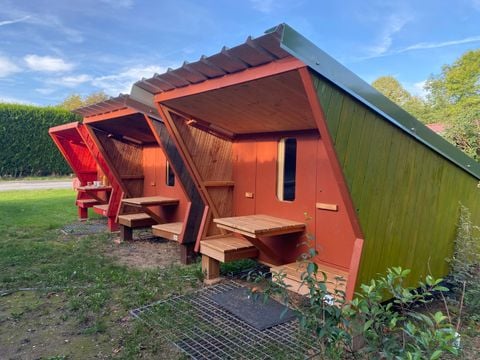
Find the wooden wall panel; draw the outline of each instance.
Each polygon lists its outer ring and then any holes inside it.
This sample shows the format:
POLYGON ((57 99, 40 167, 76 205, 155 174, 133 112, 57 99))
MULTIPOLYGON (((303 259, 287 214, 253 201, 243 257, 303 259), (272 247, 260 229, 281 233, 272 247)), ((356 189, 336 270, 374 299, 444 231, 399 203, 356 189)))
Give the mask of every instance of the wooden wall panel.
POLYGON ((419 277, 432 272, 434 276, 445 276, 448 272, 448 265, 445 261, 452 253, 460 202, 471 208, 473 223, 480 224, 480 191, 477 187, 478 180, 422 144, 329 83, 318 77, 312 75, 336 150, 338 158, 343 169, 365 238, 360 270, 357 285, 368 281, 379 273, 384 273, 387 267, 400 266, 412 269, 409 285, 413 285, 419 277))
MULTIPOLYGON (((190 165, 196 173, 198 185, 203 192, 208 204, 213 217, 227 217, 233 215, 232 207, 233 195, 231 186, 215 187, 208 187, 206 184, 210 181, 226 181, 231 182, 233 178, 233 163, 232 142, 216 136, 188 125, 183 117, 171 113, 171 118, 174 125, 180 136, 180 140, 191 161, 190 165)), ((217 227, 208 225, 203 231, 205 235, 211 235, 221 232, 217 227)))
POLYGON ((143 148, 140 146, 120 141, 113 138, 109 138, 105 132, 96 130, 94 128, 94 134, 103 148, 104 150, 104 155, 109 158, 109 163, 114 167, 119 177, 118 181, 122 184, 127 197, 138 197, 143 195, 143 148), (127 178, 132 176, 139 176, 139 178, 127 178))

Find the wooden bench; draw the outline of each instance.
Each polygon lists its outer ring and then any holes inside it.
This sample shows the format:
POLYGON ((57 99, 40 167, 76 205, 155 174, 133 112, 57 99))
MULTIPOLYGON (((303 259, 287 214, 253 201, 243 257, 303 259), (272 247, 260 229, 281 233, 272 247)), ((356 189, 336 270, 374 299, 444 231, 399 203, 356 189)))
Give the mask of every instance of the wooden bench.
POLYGON ((133 239, 133 228, 137 228, 148 227, 156 224, 156 221, 149 215, 145 213, 134 213, 130 214, 123 214, 118 216, 118 222, 120 225, 120 239, 123 241, 129 241, 133 239))
POLYGON ((228 262, 242 259, 258 257, 259 251, 252 243, 245 239, 229 235, 224 235, 203 240, 200 243, 200 252, 202 255, 202 268, 205 273, 205 279, 207 283, 217 282, 219 280, 220 272, 220 262, 228 262))
POLYGON ((174 223, 169 223, 153 225, 152 228, 152 233, 156 236, 175 241, 178 241, 178 238, 182 231, 183 227, 183 223, 181 222, 176 222, 174 223))
POLYGON ((101 204, 101 202, 95 199, 78 199, 77 201, 76 199, 76 204, 78 207, 85 208, 89 208, 99 204, 101 204))
MULTIPOLYGON (((302 276, 305 276, 306 272, 307 263, 303 262, 297 262, 271 267, 271 273, 281 273, 286 274, 282 281, 287 285, 289 285, 289 290, 297 293, 303 295, 309 294, 309 290, 306 285, 302 283, 302 276)), ((341 270, 325 264, 317 263, 318 266, 317 279, 321 281, 324 280, 324 274, 327 291, 333 295, 335 295, 335 290, 346 292, 346 284, 348 280, 348 271, 341 270)), ((273 279, 278 281, 274 275, 273 279)))
POLYGON ((103 205, 94 205, 93 207, 93 211, 98 214, 103 216, 107 216, 108 206, 110 205, 106 204, 101 204, 103 205))

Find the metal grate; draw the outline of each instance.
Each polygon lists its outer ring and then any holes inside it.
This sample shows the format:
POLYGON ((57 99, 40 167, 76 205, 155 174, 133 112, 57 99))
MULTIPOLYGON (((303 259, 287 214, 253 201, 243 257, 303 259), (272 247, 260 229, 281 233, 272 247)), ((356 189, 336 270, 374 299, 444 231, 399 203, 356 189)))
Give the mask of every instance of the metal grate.
POLYGON ((258 330, 249 325, 222 308, 211 299, 211 295, 228 291, 242 286, 234 281, 220 284, 202 289, 187 295, 177 296, 136 309, 130 311, 131 315, 139 319, 170 341, 183 352, 193 359, 304 359, 310 358, 318 354, 314 347, 314 340, 299 331, 298 321, 291 321, 263 330, 258 330))

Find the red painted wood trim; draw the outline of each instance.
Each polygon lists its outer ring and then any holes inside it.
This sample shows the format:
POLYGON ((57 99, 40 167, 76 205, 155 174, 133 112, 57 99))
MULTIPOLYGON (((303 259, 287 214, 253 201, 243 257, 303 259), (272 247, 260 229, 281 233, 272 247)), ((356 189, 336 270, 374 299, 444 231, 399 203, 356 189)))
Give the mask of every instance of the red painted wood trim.
POLYGON ((358 238, 355 241, 350 264, 349 273, 349 278, 347 282, 346 291, 346 300, 352 300, 354 295, 355 291, 360 264, 362 252, 363 247, 364 239, 358 238))
POLYGON ((193 84, 183 87, 156 94, 154 99, 156 103, 213 90, 219 89, 233 85, 243 83, 300 68, 307 66, 295 57, 288 57, 283 59, 259 66, 250 68, 240 72, 225 75, 221 77, 208 80, 197 84, 193 84))
POLYGON ((130 115, 137 113, 138 111, 127 107, 122 109, 112 111, 107 113, 85 117, 83 119, 83 123, 87 124, 111 119, 130 115))
POLYGON ((340 191, 343 199, 346 205, 346 209, 355 234, 359 238, 364 238, 351 196, 342 169, 338 160, 333 141, 330 135, 323 110, 321 106, 309 72, 307 68, 298 69, 311 109, 312 113, 319 129, 321 137, 325 144, 326 151, 333 169, 335 177, 338 181, 340 191))
POLYGON ((178 242, 181 244, 185 243, 184 242, 184 238, 185 230, 188 224, 187 224, 189 217, 191 208, 191 204, 190 200, 187 204, 185 214, 183 221, 182 230, 180 234, 179 233, 178 242))
POLYGON ((364 236, 361 230, 359 221, 347 184, 346 180, 336 153, 333 140, 328 130, 328 126, 326 120, 325 115, 320 103, 308 68, 302 68, 298 70, 311 108, 312 113, 319 129, 321 138, 325 144, 325 148, 336 179, 338 184, 339 190, 346 207, 346 211, 353 229, 356 238, 352 255, 349 272, 349 278, 347 284, 347 299, 352 299, 354 292, 359 268, 364 236))
POLYGON ((67 130, 73 129, 78 127, 79 123, 80 122, 71 122, 73 123, 69 123, 55 126, 50 128, 49 130, 49 134, 53 134, 67 130))
POLYGON ((208 224, 207 223, 210 216, 209 214, 210 210, 208 205, 206 205, 204 209, 204 210, 200 227, 195 244, 194 251, 199 253, 200 249, 200 241, 202 240, 204 233, 204 231, 203 231, 208 224))

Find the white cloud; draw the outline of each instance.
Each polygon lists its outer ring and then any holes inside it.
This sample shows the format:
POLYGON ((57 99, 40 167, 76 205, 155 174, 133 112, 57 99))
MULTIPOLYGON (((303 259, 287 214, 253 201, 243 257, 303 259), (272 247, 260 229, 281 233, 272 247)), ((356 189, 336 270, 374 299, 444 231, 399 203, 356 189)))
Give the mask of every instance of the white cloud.
POLYGON ((426 81, 427 80, 423 80, 423 81, 416 82, 412 84, 413 83, 405 83, 404 85, 405 89, 411 93, 413 95, 418 96, 424 99, 426 98, 427 92, 425 89, 426 81))
POLYGON ((26 16, 17 19, 9 20, 0 21, 0 26, 3 26, 17 23, 26 21, 27 20, 31 17, 30 16, 26 16))
POLYGON ((410 21, 411 21, 411 17, 409 16, 395 14, 389 16, 385 21, 385 27, 381 31, 380 36, 376 44, 367 48, 369 53, 364 59, 378 57, 383 55, 387 53, 390 49, 392 45, 394 35, 402 30, 405 25, 410 21))
POLYGON ((53 79, 49 81, 53 84, 61 85, 66 87, 70 87, 72 88, 85 83, 92 81, 93 79, 90 75, 84 74, 78 74, 80 75, 65 76, 57 79, 53 79))
POLYGON ((127 8, 131 8, 134 4, 134 1, 132 0, 99 0, 102 2, 108 5, 115 7, 127 8))
POLYGON ((2 77, 6 77, 13 74, 21 71, 20 67, 7 58, 5 57, 0 57, 0 78, 2 77))
POLYGON ((91 83, 95 86, 101 89, 110 95, 115 96, 121 93, 129 93, 133 83, 145 77, 152 77, 156 73, 165 72, 167 69, 159 66, 151 65, 150 66, 140 67, 134 67, 123 71, 117 74, 102 76, 92 79, 91 83))
POLYGON ((467 38, 448 41, 440 42, 430 42, 432 43, 425 42, 419 43, 394 51, 394 53, 401 53, 413 50, 431 49, 463 44, 475 42, 480 42, 480 36, 467 37, 467 38))
POLYGON ((43 95, 49 95, 58 90, 54 88, 36 88, 35 91, 43 95))
POLYGON ((30 105, 36 105, 36 104, 27 100, 25 100, 13 97, 8 96, 4 96, 0 95, 0 103, 14 103, 30 105))
POLYGON ((65 62, 62 58, 56 58, 48 56, 40 56, 31 54, 24 57, 25 62, 30 69, 34 71, 49 72, 63 72, 72 70, 74 66, 73 64, 65 62))
POLYGON ((274 9, 275 5, 275 1, 273 0, 250 0, 250 2, 255 10, 268 14, 272 12, 274 9))

